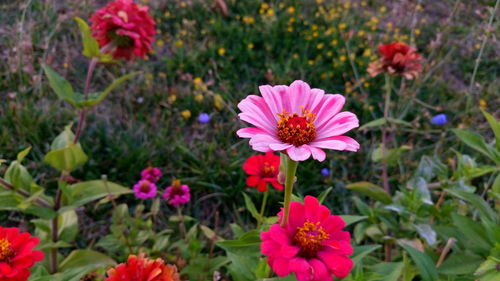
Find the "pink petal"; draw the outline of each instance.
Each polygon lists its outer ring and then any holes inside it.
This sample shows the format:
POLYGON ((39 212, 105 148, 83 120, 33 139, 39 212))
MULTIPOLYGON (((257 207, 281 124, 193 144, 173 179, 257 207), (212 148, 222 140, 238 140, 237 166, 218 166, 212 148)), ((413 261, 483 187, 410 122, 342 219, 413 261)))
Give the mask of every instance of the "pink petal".
POLYGON ((250 139, 249 143, 252 147, 254 150, 262 152, 267 152, 271 150, 269 146, 272 143, 279 143, 279 140, 276 139, 269 135, 265 134, 257 134, 259 135, 255 135, 250 139))
POLYGON ((321 261, 317 259, 312 259, 308 261, 312 267, 315 281, 316 280, 332 280, 331 276, 329 273, 329 271, 325 264, 321 261))
POLYGON ((289 98, 291 108, 289 113, 301 113, 302 111, 301 107, 303 107, 308 104, 309 98, 312 97, 310 92, 311 90, 309 85, 305 82, 300 80, 296 80, 289 86, 288 91, 288 100, 289 98))
POLYGON ((292 144, 282 143, 274 143, 269 145, 269 147, 274 151, 280 151, 285 150, 293 146, 292 144))
POLYGON ((316 112, 316 118, 315 122, 316 128, 320 128, 327 122, 340 112, 345 103, 345 99, 342 95, 336 94, 328 94, 324 96, 322 102, 316 108, 312 109, 315 114, 316 112))
POLYGON ((318 148, 328 149, 339 150, 346 150, 344 149, 348 146, 347 145, 345 142, 338 140, 331 140, 328 139, 324 140, 317 140, 309 144, 311 146, 318 148))
POLYGON ((324 161, 326 157, 326 153, 322 150, 318 148, 311 146, 309 146, 309 148, 311 152, 313 159, 318 160, 320 162, 324 161))
POLYGON ((289 263, 290 268, 295 272, 301 272, 308 271, 310 268, 310 266, 308 262, 304 258, 296 257, 297 258, 292 258, 289 263))
POLYGON ((318 126, 316 128, 318 134, 317 139, 319 140, 330 137, 334 136, 338 136, 343 134, 354 128, 359 127, 359 123, 358 119, 356 115, 350 112, 341 112, 329 120, 318 126))
POLYGON ((273 87, 268 85, 264 85, 259 87, 259 89, 271 112, 274 113, 275 120, 278 122, 279 118, 277 114, 282 113, 285 108, 283 102, 288 97, 286 97, 288 86, 280 85, 273 87))
POLYGON ((286 149, 288 155, 292 160, 297 161, 302 161, 306 160, 311 156, 311 152, 308 147, 308 145, 303 145, 299 147, 293 146, 286 149))
POLYGON ((249 95, 237 105, 241 112, 239 115, 240 119, 249 123, 257 127, 266 130, 269 134, 274 134, 276 130, 276 120, 263 98, 259 96, 253 95, 249 95))
POLYGON ((273 270, 278 276, 282 277, 286 276, 291 273, 291 271, 288 262, 290 261, 289 260, 282 258, 276 258, 278 259, 274 260, 272 265, 271 266, 273 270))
POLYGON ((321 251, 317 253, 317 254, 320 259, 324 262, 333 274, 339 278, 343 278, 347 276, 352 268, 353 264, 352 260, 347 257, 340 255, 334 254, 330 252, 325 251, 321 251))
POLYGON ((266 131, 262 129, 253 127, 246 127, 248 128, 243 128, 238 130, 237 133, 238 136, 242 138, 250 138, 257 134, 266 134, 266 131))

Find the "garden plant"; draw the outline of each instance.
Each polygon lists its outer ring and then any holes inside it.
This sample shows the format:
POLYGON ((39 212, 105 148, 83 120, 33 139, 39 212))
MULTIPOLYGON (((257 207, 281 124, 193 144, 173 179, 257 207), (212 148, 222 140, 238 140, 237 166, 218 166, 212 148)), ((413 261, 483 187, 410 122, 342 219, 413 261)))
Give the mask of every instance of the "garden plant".
POLYGON ((500 44, 498 40, 499 0, 390 1, 386 0, 247 0, 90 0, 86 1, 14 0, 0 3, 0 75, 0 281, 295 281, 500 281, 500 44))

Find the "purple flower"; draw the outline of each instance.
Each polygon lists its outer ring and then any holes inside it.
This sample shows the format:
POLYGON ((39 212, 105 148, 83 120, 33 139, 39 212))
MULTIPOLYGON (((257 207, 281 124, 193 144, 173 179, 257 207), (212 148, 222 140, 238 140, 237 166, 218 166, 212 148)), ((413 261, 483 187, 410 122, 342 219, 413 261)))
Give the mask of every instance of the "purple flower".
POLYGON ((211 118, 209 114, 205 113, 201 113, 198 118, 198 121, 203 124, 205 124, 209 122, 211 118))
POLYGON ((162 176, 162 171, 161 173, 160 169, 153 167, 148 167, 141 172, 141 178, 142 180, 146 180, 152 183, 156 183, 162 176))
POLYGON ((327 168, 323 168, 322 170, 321 168, 321 175, 325 177, 329 176, 330 172, 331 171, 327 168))
POLYGON ((188 185, 182 185, 180 180, 173 180, 172 185, 167 187, 164 192, 163 197, 169 204, 174 206, 175 207, 179 206, 179 205, 188 203, 191 199, 190 194, 190 189, 188 185))
POLYGON ((430 123, 434 125, 438 125, 440 126, 444 125, 448 122, 447 117, 447 115, 443 113, 435 115, 431 118, 430 123))
POLYGON ((137 198, 145 200, 156 196, 157 192, 157 188, 155 184, 147 180, 140 180, 138 183, 133 186, 133 190, 137 198))

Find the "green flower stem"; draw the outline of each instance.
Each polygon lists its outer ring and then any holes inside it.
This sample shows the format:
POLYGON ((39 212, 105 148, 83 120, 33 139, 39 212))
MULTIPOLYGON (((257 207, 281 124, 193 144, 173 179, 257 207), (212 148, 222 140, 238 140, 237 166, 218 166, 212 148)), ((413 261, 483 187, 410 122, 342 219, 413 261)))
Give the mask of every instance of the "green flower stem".
MULTIPOLYGON (((89 64, 87 75, 85 82, 84 91, 84 99, 87 99, 89 94, 91 80, 96 66, 99 61, 99 58, 92 58, 89 64)), ((77 144, 82 131, 86 116, 86 108, 82 108, 80 111, 78 124, 75 135, 74 143, 77 144)))
POLYGON ((390 194, 390 188, 388 178, 388 169, 386 161, 385 163, 386 151, 386 145, 387 125, 389 122, 388 118, 389 116, 389 111, 391 99, 391 95, 392 83, 391 78, 388 73, 385 76, 386 87, 386 91, 384 105, 384 119, 386 123, 382 128, 382 176, 383 186, 385 191, 390 194))
MULTIPOLYGON (((263 195, 263 197, 261 205, 260 213, 259 213, 261 218, 263 217, 265 210, 269 194, 269 190, 266 190, 263 195)), ((259 223, 260 225, 260 222, 259 223)))
POLYGON ((286 158, 285 171, 285 184, 284 207, 284 214, 282 219, 281 226, 285 226, 287 222, 289 217, 291 198, 293 190, 293 186, 295 178, 296 171, 298 166, 298 162, 294 161, 287 156, 286 158))
POLYGON ((179 221, 179 228, 182 238, 186 238, 186 230, 184 222, 184 215, 183 217, 181 206, 178 206, 177 209, 179 221))

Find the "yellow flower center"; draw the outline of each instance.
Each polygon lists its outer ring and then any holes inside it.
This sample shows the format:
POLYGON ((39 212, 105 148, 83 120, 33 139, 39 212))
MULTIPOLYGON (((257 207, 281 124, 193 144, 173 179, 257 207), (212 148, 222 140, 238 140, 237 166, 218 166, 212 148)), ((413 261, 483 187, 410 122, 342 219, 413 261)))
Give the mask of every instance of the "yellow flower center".
POLYGON ((12 257, 13 257, 14 253, 13 249, 11 248, 11 244, 7 239, 3 238, 1 239, 0 240, 0 262, 9 262, 12 257))
POLYGON ((302 226, 298 227, 294 237, 294 242, 301 248, 298 255, 302 257, 309 258, 314 257, 316 254, 323 246, 322 241, 329 239, 329 234, 325 232, 322 226, 320 226, 320 222, 311 222, 307 219, 302 226))
POLYGON ((315 127, 313 123, 315 119, 315 114, 309 111, 302 108, 302 113, 300 116, 296 113, 290 114, 283 110, 283 112, 278 114, 280 118, 277 125, 278 125, 277 135, 280 140, 285 143, 293 144, 295 146, 299 146, 310 143, 315 139, 317 135, 315 127))

